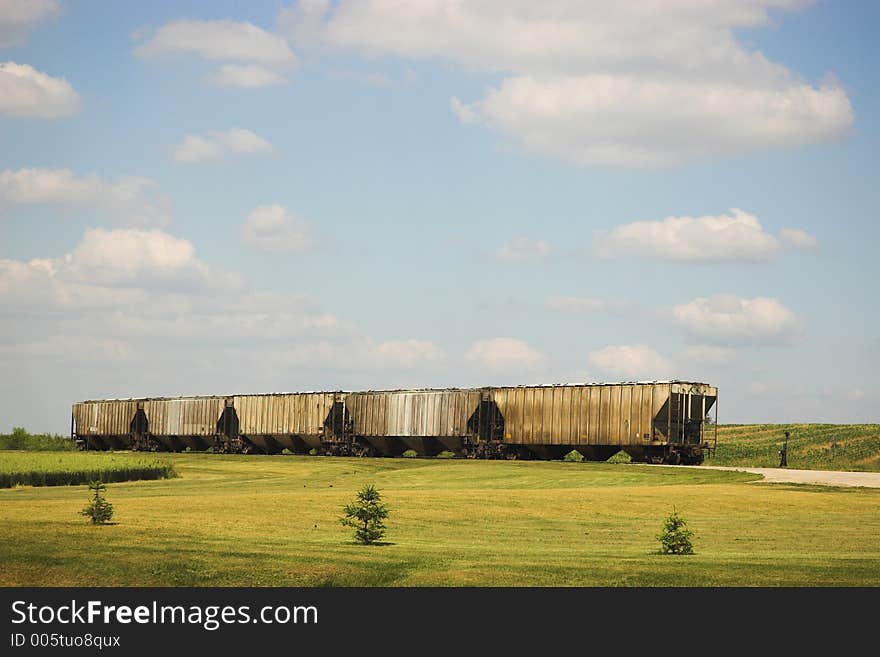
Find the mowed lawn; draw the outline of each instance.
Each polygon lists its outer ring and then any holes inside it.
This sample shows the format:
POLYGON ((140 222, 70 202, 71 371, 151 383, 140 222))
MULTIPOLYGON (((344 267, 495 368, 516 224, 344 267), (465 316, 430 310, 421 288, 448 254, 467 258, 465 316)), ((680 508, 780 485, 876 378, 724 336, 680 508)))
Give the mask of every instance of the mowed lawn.
POLYGON ((0 489, 0 586, 246 585, 267 586, 522 586, 603 586, 880 585, 880 490, 828 488, 752 483, 758 476, 734 472, 606 464, 425 459, 356 459, 286 456, 240 456, 182 454, 162 456, 172 462, 180 478, 110 484, 107 497, 115 506, 114 526, 91 526, 77 513, 88 500, 85 486, 0 489), (337 523, 342 508, 366 482, 377 485, 391 509, 385 546, 353 545, 350 530, 337 523), (655 536, 673 505, 696 532, 694 556, 659 556, 655 536))

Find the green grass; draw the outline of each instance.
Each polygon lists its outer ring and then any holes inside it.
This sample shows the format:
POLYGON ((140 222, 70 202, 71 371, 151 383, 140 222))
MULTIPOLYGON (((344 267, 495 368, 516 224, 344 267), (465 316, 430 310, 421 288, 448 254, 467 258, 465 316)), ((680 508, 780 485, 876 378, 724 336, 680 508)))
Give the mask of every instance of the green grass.
POLYGON ((0 586, 102 585, 409 586, 434 585, 593 586, 880 585, 880 490, 787 486, 752 483, 760 477, 740 472, 614 464, 433 459, 376 459, 180 454, 167 456, 181 476, 174 479, 112 484, 106 498, 115 505, 114 526, 92 526, 77 514, 89 497, 86 487, 0 489, 0 586), (391 509, 385 546, 355 546, 351 530, 338 524, 342 509, 366 483, 376 484, 391 509), (693 556, 663 556, 656 538, 673 505, 695 531, 693 556))
POLYGON ((2 451, 0 455, 0 488, 8 488, 19 485, 43 486, 75 485, 99 480, 106 483, 148 479, 157 479, 175 476, 173 468, 167 460, 128 453, 2 451))
POLYGON ((779 451, 784 440, 784 432, 789 431, 791 435, 788 446, 788 468, 863 471, 880 471, 880 425, 787 424, 783 425, 718 425, 718 451, 706 464, 775 467, 779 465, 779 451), (836 441, 837 446, 832 450, 832 441, 836 441))

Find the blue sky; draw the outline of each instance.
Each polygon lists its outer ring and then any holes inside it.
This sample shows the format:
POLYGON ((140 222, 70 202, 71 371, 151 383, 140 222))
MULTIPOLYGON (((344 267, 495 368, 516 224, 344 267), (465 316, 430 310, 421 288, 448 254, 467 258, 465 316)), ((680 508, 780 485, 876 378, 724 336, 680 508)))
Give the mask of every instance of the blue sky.
POLYGON ((21 424, 35 430, 66 431, 72 401, 88 398, 410 386, 429 387, 679 378, 705 380, 719 387, 721 422, 878 421, 879 397, 874 375, 880 360, 880 314, 875 298, 878 188, 873 161, 878 142, 874 3, 775 0, 645 3, 417 2, 116 3, 6 0, 0 6, 0 353, 0 432, 21 424))

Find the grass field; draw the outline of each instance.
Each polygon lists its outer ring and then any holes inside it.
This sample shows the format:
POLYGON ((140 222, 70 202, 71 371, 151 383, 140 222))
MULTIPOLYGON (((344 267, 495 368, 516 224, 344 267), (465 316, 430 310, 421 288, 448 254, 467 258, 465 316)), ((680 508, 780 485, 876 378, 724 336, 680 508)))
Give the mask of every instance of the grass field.
POLYGON ((42 486, 74 485, 99 480, 106 483, 148 479, 158 479, 174 476, 174 469, 166 459, 129 453, 92 453, 53 451, 45 452, 23 451, 0 451, 0 488, 9 488, 17 485, 42 486))
POLYGON ((485 585, 721 586, 754 585, 880 585, 880 491, 750 483, 759 477, 737 472, 589 463, 241 456, 168 454, 180 478, 112 484, 106 494, 115 507, 114 526, 91 526, 77 513, 88 499, 86 487, 20 488, 0 490, 0 585, 161 585, 354 586, 485 585), (386 545, 366 547, 352 544, 351 531, 337 523, 342 508, 365 483, 375 483, 391 508, 386 545), (655 537, 673 506, 691 523, 697 554, 688 557, 660 556, 655 537))
POLYGON ((785 430, 791 434, 788 446, 788 468, 863 471, 880 471, 880 425, 789 424, 785 425, 718 425, 718 453, 706 463, 717 465, 737 465, 775 467, 779 465, 779 451, 783 443, 785 430))

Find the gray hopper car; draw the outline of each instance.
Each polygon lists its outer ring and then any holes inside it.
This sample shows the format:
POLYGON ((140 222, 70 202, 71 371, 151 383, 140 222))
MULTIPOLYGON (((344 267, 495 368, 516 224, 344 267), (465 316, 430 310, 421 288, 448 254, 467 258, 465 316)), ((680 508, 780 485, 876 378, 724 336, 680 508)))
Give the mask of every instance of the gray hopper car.
POLYGON ((119 449, 176 451, 213 449, 220 452, 305 453, 314 450, 327 455, 394 456, 412 449, 420 455, 434 455, 445 450, 467 457, 556 459, 575 449, 590 460, 605 460, 622 449, 638 462, 699 464, 714 446, 715 436, 708 436, 704 428, 709 411, 717 411, 717 388, 698 382, 666 381, 662 382, 346 392, 329 392, 89 401, 73 404, 72 435, 85 449, 119 449))

